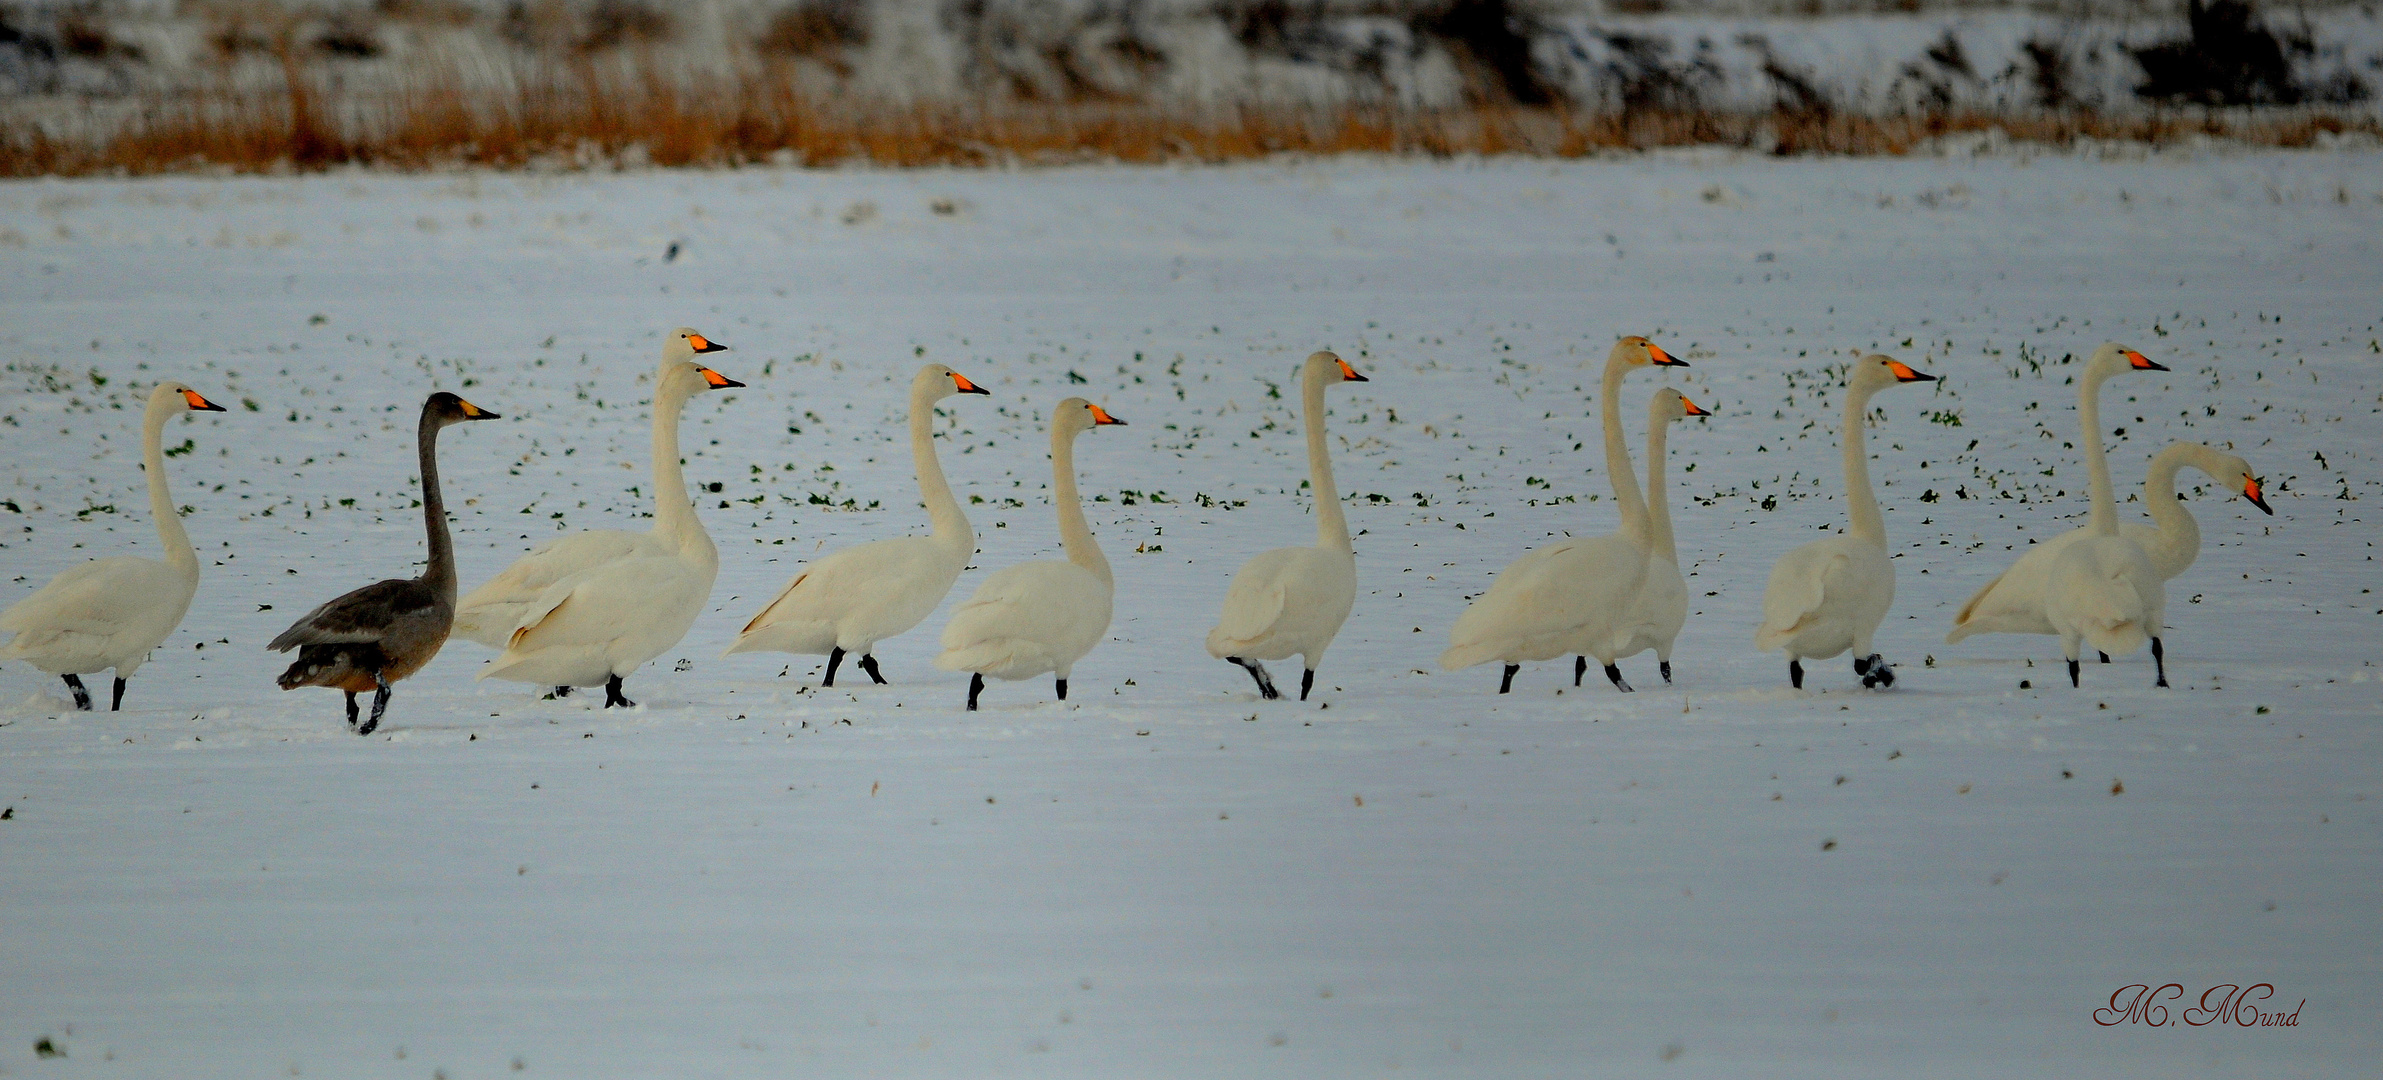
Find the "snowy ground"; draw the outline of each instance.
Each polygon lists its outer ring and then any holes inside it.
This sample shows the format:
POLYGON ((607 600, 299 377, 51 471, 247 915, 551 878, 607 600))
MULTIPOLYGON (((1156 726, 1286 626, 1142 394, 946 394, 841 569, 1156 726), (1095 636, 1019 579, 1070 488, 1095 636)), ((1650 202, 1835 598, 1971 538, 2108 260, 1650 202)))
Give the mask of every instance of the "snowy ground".
MULTIPOLYGON (((196 605, 114 715, 66 713, 60 684, 14 663, 0 684, 0 1076, 1559 1075, 1590 1068, 1707 1076, 2357 1075, 2383 1050, 2383 834, 2374 507, 2383 434, 2383 155, 2202 152, 2148 157, 1780 162, 1701 154, 1562 164, 1340 162, 1189 171, 731 173, 15 183, 0 187, 0 604, 86 557, 156 549, 137 470, 139 395, 168 376, 242 408, 172 425, 170 474, 207 568, 196 605), (561 529, 643 525, 647 391, 662 332, 684 322, 734 347, 716 366, 752 386, 691 405, 685 455, 724 561, 712 615, 629 685, 642 708, 612 713, 470 678, 486 652, 461 642, 399 690, 382 735, 346 735, 331 691, 277 692, 262 643, 308 606, 420 558, 410 429, 425 392, 453 388, 507 418, 448 432, 443 460, 467 587, 561 529), (1044 683, 998 685, 966 716, 963 679, 928 665, 942 616, 879 651, 894 685, 815 691, 816 658, 717 655, 760 602, 818 549, 923 529, 902 437, 902 388, 923 356, 995 390, 948 403, 946 464, 979 526, 982 573, 1055 550, 1041 416, 1072 391, 1132 422, 1085 436, 1079 454, 1094 526, 1118 570, 1117 621, 1061 706, 1044 683), (1448 624, 1500 565, 1552 535, 1614 527, 1583 364, 1635 331, 1691 360, 1678 385, 1720 415, 1673 434, 1674 507, 1696 605, 1665 688, 1646 655, 1623 663, 1641 693, 1569 688, 1569 661, 1533 666, 1499 699, 1494 668, 1438 672, 1448 624), (2115 337, 2175 369, 2114 382, 2104 404, 2123 492, 2170 439, 2230 444, 2267 477, 2273 519, 2214 488, 2188 503, 2208 537, 2199 565, 2170 587, 2172 692, 2135 656, 2062 688, 2051 638, 1940 639, 1968 592, 2084 510, 2068 355, 2115 337), (1946 379, 1882 394, 1871 444, 1901 576, 1883 647, 1905 679, 1892 694, 1859 692, 1842 660, 1817 665, 1808 695, 1748 643, 1771 558, 1843 516, 1827 365, 1877 347, 1946 379), (1375 381, 1333 391, 1333 434, 1359 549, 1361 598, 1309 704, 1269 703, 1199 647, 1231 570, 1256 550, 1312 540, 1290 370, 1319 346, 1339 348, 1375 381), (2271 983, 2297 1028, 2182 1027, 2099 1027, 2091 1016, 2123 985, 2271 983)), ((1656 376, 1624 391, 1634 446, 1656 376)))

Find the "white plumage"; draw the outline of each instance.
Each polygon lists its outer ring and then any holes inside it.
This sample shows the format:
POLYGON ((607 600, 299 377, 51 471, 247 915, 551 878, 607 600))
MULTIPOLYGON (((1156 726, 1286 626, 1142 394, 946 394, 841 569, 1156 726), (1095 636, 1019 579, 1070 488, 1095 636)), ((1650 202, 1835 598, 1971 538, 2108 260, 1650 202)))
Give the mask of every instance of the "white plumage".
POLYGON ((92 707, 79 675, 114 669, 111 709, 120 709, 127 681, 184 619, 198 584, 200 567, 166 485, 161 439, 163 426, 173 417, 194 410, 224 412, 185 384, 165 381, 151 393, 143 415, 143 463, 163 560, 126 556, 90 561, 62 572, 41 589, 0 613, 0 631, 15 635, 0 650, 0 660, 23 660, 66 681, 80 709, 92 707))
POLYGON ((1863 427, 1869 400, 1878 390, 1901 383, 1934 380, 1881 353, 1857 359, 1849 375, 1842 423, 1843 463, 1849 494, 1849 528, 1846 533, 1803 545, 1783 555, 1773 566, 1763 601, 1763 620, 1754 637, 1761 651, 1783 650, 1789 659, 1791 684, 1800 689, 1803 681, 1802 658, 1826 659, 1853 650, 1855 670, 1866 686, 1892 686, 1895 675, 1873 648, 1873 635, 1892 604, 1895 582, 1883 521, 1868 476, 1863 427))
POLYGON ((1621 339, 1608 354, 1601 390, 1606 465, 1622 518, 1622 530, 1607 536, 1566 540, 1530 551, 1508 565, 1458 619, 1450 631, 1450 646, 1439 659, 1443 669, 1456 670, 1495 660, 1505 663, 1499 693, 1507 693, 1521 662, 1550 659, 1573 651, 1598 658, 1618 690, 1630 691, 1614 662, 1631 610, 1647 575, 1650 539, 1645 507, 1628 453, 1618 398, 1623 376, 1632 368, 1654 365, 1686 366, 1640 336, 1621 339))
POLYGON ((973 672, 966 708, 975 711, 986 675, 1008 681, 1055 673, 1057 698, 1065 701, 1071 669, 1106 633, 1112 614, 1114 584, 1110 566, 1096 544, 1083 515, 1071 452, 1076 436, 1096 426, 1123 424, 1081 397, 1061 400, 1052 417, 1053 499, 1067 561, 1038 561, 1011 566, 993 574, 953 613, 942 634, 938 668, 973 672))
POLYGON ((717 549, 693 511, 677 463, 680 415, 687 400, 699 391, 744 385, 689 360, 666 362, 657 380, 654 407, 656 457, 674 463, 672 470, 657 470, 658 505, 671 513, 667 529, 657 526, 657 538, 671 545, 661 554, 637 553, 570 574, 549 585, 525 608, 502 653, 483 668, 478 677, 560 686, 607 686, 606 707, 634 705, 622 692, 623 678, 682 639, 709 596, 718 568, 717 549))
POLYGON ((1240 665, 1252 675, 1263 698, 1279 697, 1261 661, 1301 656, 1303 671, 1300 699, 1307 700, 1318 664, 1353 608, 1356 586, 1353 549, 1332 469, 1325 428, 1324 388, 1335 383, 1370 381, 1336 354, 1319 350, 1304 361, 1301 384, 1312 493, 1317 508, 1318 540, 1314 546, 1268 550, 1248 560, 1231 581, 1218 625, 1207 636, 1206 647, 1212 656, 1240 665))
MULTIPOLYGON (((1618 660, 1652 649, 1657 653, 1660 674, 1667 685, 1672 681, 1669 656, 1689 610, 1687 587, 1678 565, 1678 554, 1667 503, 1664 477, 1668 426, 1689 416, 1711 415, 1670 387, 1664 387, 1650 400, 1648 442, 1649 458, 1646 497, 1650 545, 1647 572, 1623 627, 1615 655, 1618 660)), ((1585 660, 1575 666, 1575 686, 1579 685, 1586 668, 1585 660)))
MULTIPOLYGON (((677 538, 692 516, 674 426, 665 440, 658 388, 651 466, 654 480, 655 524, 651 531, 587 530, 541 544, 458 601, 452 634, 498 650, 507 648, 512 636, 549 588, 565 578, 619 560, 637 556, 667 556, 678 548, 677 538)), ((698 355, 726 350, 691 328, 679 327, 665 340, 658 379, 698 355)))
POLYGON ((847 653, 859 654, 861 667, 878 683, 885 683, 872 654, 876 642, 906 632, 932 613, 965 568, 976 547, 973 531, 941 468, 931 436, 935 402, 955 394, 989 394, 943 364, 923 366, 912 382, 909 404, 910 439, 920 491, 932 523, 931 536, 886 539, 835 552, 806 566, 750 621, 726 652, 775 651, 830 656, 822 686, 832 686, 839 663, 847 653))

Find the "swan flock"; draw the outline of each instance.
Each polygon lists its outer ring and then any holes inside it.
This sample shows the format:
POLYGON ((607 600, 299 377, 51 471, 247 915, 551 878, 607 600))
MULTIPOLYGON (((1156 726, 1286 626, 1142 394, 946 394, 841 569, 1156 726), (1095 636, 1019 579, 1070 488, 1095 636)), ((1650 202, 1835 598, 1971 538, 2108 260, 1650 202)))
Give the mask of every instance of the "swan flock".
MULTIPOLYGON (((605 707, 633 707, 624 680, 680 642, 709 604, 721 557, 696 511, 680 457, 680 416, 697 395, 746 386, 705 364, 726 347, 685 326, 666 336, 652 394, 652 529, 581 531, 538 546, 460 597, 435 453, 443 428, 500 417, 449 392, 428 395, 415 433, 427 560, 421 575, 368 584, 313 608, 267 646, 296 655, 278 685, 342 690, 348 729, 368 735, 382 722, 395 684, 423 670, 454 636, 494 651, 477 676, 526 683, 559 698, 580 687, 605 687, 605 707)), ((1604 361, 1598 404, 1616 519, 1519 554, 1455 620, 1438 663, 1451 672, 1497 661, 1500 694, 1510 693, 1522 665, 1573 655, 1576 688, 1594 660, 1617 692, 1633 692, 1619 662, 1651 650, 1664 684, 1689 606, 1664 485, 1669 427, 1715 414, 1666 385, 1648 399, 1644 487, 1631 459, 1620 391, 1632 371, 1688 366, 1647 338, 1622 337, 1604 361)), ((2200 553, 2200 529, 2176 492, 2177 472, 2190 466, 2270 515, 2260 480, 2240 456, 2196 443, 2173 443, 2148 463, 2141 492, 2152 523, 2121 522, 2098 410, 2102 384, 2132 373, 2168 371, 2141 352, 2113 342, 2097 348, 2075 380, 2088 491, 2086 525, 2032 547, 1958 609, 1947 643, 1988 632, 2056 636, 2074 686, 2089 644, 2101 662, 2149 647, 2157 686, 2165 687, 2165 584, 2190 568, 2200 553)), ((991 393, 950 366, 925 364, 908 385, 908 437, 928 534, 884 537, 814 558, 752 615, 726 651, 825 656, 824 688, 849 656, 874 684, 887 683, 875 646, 917 627, 942 606, 976 554, 976 535, 938 457, 934 420, 948 398, 991 393)), ((74 565, 0 613, 0 663, 19 660, 63 680, 79 710, 94 707, 80 676, 113 671, 112 708, 122 709, 128 680, 185 619, 200 583, 200 565, 166 481, 162 431, 189 412, 224 412, 195 388, 169 380, 154 387, 141 420, 142 462, 163 560, 120 555, 74 565)), ((1075 454, 1080 436, 1125 422, 1084 397, 1065 398, 1049 414, 1052 501, 1063 559, 1014 564, 991 573, 948 614, 935 667, 970 674, 964 708, 977 711, 987 681, 1048 677, 1064 702, 1073 670, 1107 637, 1119 583, 1083 512, 1075 454)), ((1899 678, 1878 635, 1895 598, 1896 564, 1869 471, 1865 429, 1884 421, 1873 394, 1938 378, 1880 353, 1845 366, 1840 443, 1848 512, 1844 524, 1815 523, 1829 535, 1786 551, 1771 567, 1752 644, 1786 659, 1790 687, 1803 690, 1806 661, 1848 655, 1863 688, 1889 690, 1899 678)), ((1333 471, 1325 392, 1370 378, 1332 351, 1315 351, 1297 372, 1317 542, 1259 552, 1222 584, 1221 612, 1203 642, 1209 656, 1238 667, 1261 700, 1283 697, 1265 663, 1299 658, 1301 701, 1357 601, 1357 553, 1333 471)))

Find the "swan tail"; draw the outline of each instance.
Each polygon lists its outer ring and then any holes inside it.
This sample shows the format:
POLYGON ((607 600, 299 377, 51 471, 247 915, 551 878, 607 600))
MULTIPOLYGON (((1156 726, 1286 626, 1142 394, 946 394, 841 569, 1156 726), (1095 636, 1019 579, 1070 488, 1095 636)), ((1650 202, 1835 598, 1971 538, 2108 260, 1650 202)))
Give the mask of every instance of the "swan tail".
POLYGON ((1445 670, 1461 670, 1499 659, 1505 650, 1505 643, 1486 643, 1476 642, 1451 647, 1443 652, 1439 658, 1439 664, 1445 670))
POLYGON ((938 668, 949 671, 967 671, 1007 680, 1022 679, 1057 669, 1056 659, 1049 649, 1037 643, 1014 639, 995 639, 945 651, 933 661, 938 668))

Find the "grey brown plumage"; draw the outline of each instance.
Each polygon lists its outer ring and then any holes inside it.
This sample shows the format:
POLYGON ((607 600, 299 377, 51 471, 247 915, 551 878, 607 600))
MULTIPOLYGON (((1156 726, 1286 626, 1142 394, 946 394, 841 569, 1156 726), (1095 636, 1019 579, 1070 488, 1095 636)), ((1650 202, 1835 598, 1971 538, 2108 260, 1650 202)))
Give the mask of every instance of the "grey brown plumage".
POLYGON ((421 578, 383 580, 342 595, 304 615, 268 645, 269 651, 299 650, 298 658, 276 681, 283 690, 317 685, 346 691, 349 724, 356 725, 355 693, 376 692, 371 721, 356 727, 360 735, 375 729, 387 700, 389 685, 418 671, 440 651, 452 627, 457 590, 453 552, 446 525, 435 459, 436 436, 442 428, 462 421, 498 418, 450 393, 440 392, 426 400, 417 432, 429 560, 421 578))

